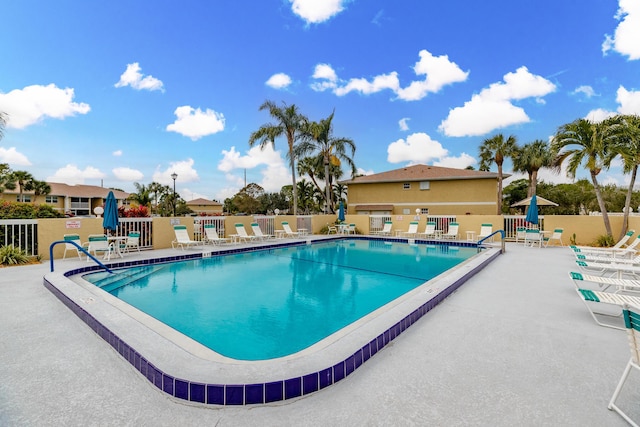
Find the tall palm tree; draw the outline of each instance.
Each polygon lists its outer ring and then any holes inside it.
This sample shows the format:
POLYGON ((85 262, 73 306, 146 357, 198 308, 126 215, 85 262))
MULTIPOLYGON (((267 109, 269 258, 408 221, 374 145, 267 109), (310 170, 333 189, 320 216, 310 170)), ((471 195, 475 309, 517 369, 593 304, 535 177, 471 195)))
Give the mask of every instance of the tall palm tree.
POLYGON ((332 203, 331 190, 332 176, 330 166, 336 166, 339 170, 343 161, 350 166, 352 177, 357 172, 353 159, 356 148, 355 144, 352 139, 341 137, 335 137, 333 134, 333 126, 332 121, 334 117, 335 111, 328 117, 318 122, 314 122, 308 123, 304 133, 305 137, 299 148, 299 152, 306 154, 312 152, 316 152, 322 157, 323 161, 325 180, 325 214, 336 211, 332 203))
POLYGON ((130 194, 129 199, 134 201, 141 206, 149 207, 151 204, 151 194, 149 188, 143 184, 138 183, 134 181, 134 185, 136 189, 136 193, 130 194))
POLYGON ((323 168, 323 161, 321 156, 310 156, 302 158, 298 161, 297 170, 299 176, 307 175, 311 180, 318 191, 322 191, 321 188, 316 179, 323 175, 323 171, 321 175, 320 173, 323 168))
POLYGON ((10 175, 8 179, 16 184, 18 188, 19 194, 18 200, 23 203, 23 192, 32 190, 35 179, 32 174, 26 171, 13 171, 10 175))
POLYGON ((497 216, 502 213, 503 164, 505 159, 513 157, 516 153, 517 145, 517 141, 515 136, 511 135, 505 139, 504 134, 498 134, 490 138, 485 139, 480 147, 480 151, 479 155, 481 160, 479 169, 483 171, 489 171, 492 163, 497 165, 498 171, 497 194, 497 216))
POLYGON ((527 172, 529 180, 528 197, 532 197, 536 193, 538 172, 542 167, 551 167, 553 162, 553 155, 547 142, 542 140, 536 140, 518 149, 517 155, 513 156, 514 171, 521 172, 527 172))
POLYGON ((6 126, 7 122, 7 114, 3 112, 0 111, 0 140, 3 138, 4 134, 4 130, 6 126))
MULTIPOLYGON (((158 207, 158 203, 163 193, 168 186, 164 186, 161 184, 154 181, 150 183, 147 187, 149 192, 153 197, 154 202, 153 207, 155 207, 156 212, 157 214, 158 207)), ((152 208, 152 212, 153 214, 153 210, 152 208)))
MULTIPOLYGON (((34 180, 33 185, 34 196, 49 195, 51 193, 51 189, 50 185, 46 182, 44 181, 34 180)), ((35 202, 35 196, 34 198, 34 204, 35 202)))
POLYGON ((307 122, 307 118, 298 111, 298 107, 295 104, 289 105, 283 102, 281 107, 272 102, 267 100, 259 107, 260 111, 267 109, 276 123, 268 123, 263 125, 256 131, 251 134, 249 140, 249 145, 252 146, 258 141, 262 150, 269 144, 275 149, 275 139, 281 136, 286 136, 288 147, 287 156, 290 165, 292 177, 293 199, 293 214, 297 215, 297 192, 295 166, 296 162, 296 153, 295 149, 298 142, 301 137, 301 132, 307 122))
POLYGON ((616 155, 620 155, 622 159, 624 172, 631 174, 630 182, 628 188, 625 201, 625 207, 623 215, 623 223, 620 238, 626 233, 627 229, 632 195, 637 175, 638 167, 640 164, 640 115, 622 115, 615 118, 615 123, 621 127, 612 151, 616 155))
POLYGON ((581 118, 560 127, 553 138, 552 143, 552 150, 555 154, 553 165, 558 172, 562 164, 567 160, 567 175, 573 179, 579 167, 583 164, 589 172, 600 210, 602 214, 607 235, 612 236, 611 226, 600 186, 596 177, 603 169, 607 169, 612 158, 613 144, 617 138, 616 131, 619 129, 611 119, 596 123, 581 118))
POLYGON ((0 193, 2 193, 6 190, 15 190, 15 182, 11 178, 12 171, 7 163, 0 163, 0 193))

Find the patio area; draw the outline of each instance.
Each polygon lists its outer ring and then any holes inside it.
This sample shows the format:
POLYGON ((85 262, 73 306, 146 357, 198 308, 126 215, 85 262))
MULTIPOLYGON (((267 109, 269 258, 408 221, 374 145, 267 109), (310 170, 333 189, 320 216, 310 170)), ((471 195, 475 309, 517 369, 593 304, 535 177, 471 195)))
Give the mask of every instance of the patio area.
MULTIPOLYGON (((0 424, 25 426, 94 425, 268 425, 485 425, 624 426, 628 423, 606 407, 630 355, 626 333, 596 325, 576 293, 567 272, 576 269, 574 257, 567 248, 531 248, 509 242, 506 252, 348 377, 334 385, 300 399, 265 405, 242 407, 193 406, 166 396, 150 383, 41 284, 50 264, 0 269, 0 377, 0 424)), ((635 419, 640 420, 640 377, 632 372, 618 404, 635 419)), ((133 255, 142 257, 175 254, 183 251, 170 249, 133 255)), ((77 260, 56 260, 56 271, 79 265, 77 260)))

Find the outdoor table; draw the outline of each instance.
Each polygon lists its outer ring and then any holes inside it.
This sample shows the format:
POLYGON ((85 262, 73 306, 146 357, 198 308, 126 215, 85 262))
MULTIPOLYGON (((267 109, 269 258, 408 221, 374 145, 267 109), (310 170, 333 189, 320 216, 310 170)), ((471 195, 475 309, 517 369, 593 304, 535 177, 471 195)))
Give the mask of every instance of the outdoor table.
POLYGON ((121 243, 126 241, 129 238, 126 236, 108 236, 107 240, 109 241, 111 246, 113 246, 114 250, 114 253, 118 255, 121 258, 125 257, 124 256, 121 250, 121 243))
POLYGON ((467 237, 467 241, 471 242, 475 242, 476 240, 475 236, 476 232, 474 231, 467 231, 466 233, 467 237))

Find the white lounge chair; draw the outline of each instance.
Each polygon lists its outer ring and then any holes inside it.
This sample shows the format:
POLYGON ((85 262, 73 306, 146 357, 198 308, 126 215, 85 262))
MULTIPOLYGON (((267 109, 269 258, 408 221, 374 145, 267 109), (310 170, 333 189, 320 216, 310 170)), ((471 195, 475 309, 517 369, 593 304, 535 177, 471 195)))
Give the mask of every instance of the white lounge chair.
POLYGON ((292 231, 288 222, 284 221, 281 224, 283 228, 283 231, 280 231, 287 237, 299 237, 301 233, 292 231))
POLYGON ((570 245, 570 248, 575 251, 577 249, 583 252, 588 251, 590 252, 595 251, 609 251, 609 252, 624 248, 629 240, 635 232, 635 230, 629 230, 613 247, 605 248, 586 246, 582 246, 570 245))
MULTIPOLYGON (((110 260, 111 252, 113 251, 113 247, 108 240, 108 237, 105 235, 89 235, 88 240, 88 247, 87 251, 95 257, 96 257, 97 259, 98 255, 102 255, 103 259, 110 260)), ((91 260, 87 256, 87 261, 91 260)))
POLYGON ((629 253, 609 254, 603 254, 601 255, 593 253, 587 254, 575 253, 576 259, 588 262, 605 263, 613 263, 629 265, 640 265, 640 256, 634 251, 629 253), (632 258, 629 258, 628 255, 636 255, 632 258))
POLYGON ((236 235, 231 235, 237 239, 237 240, 247 242, 254 242, 260 239, 258 237, 253 235, 249 235, 244 227, 244 224, 240 223, 236 223, 235 225, 236 231, 236 235))
POLYGON ((426 223, 425 231, 422 233, 417 233, 418 236, 422 236, 426 239, 431 238, 435 238, 436 236, 436 232, 435 227, 436 229, 436 223, 432 221, 430 221, 426 223))
MULTIPOLYGON (((485 223, 481 225, 481 228, 479 233, 477 237, 478 241, 488 237, 489 236, 493 233, 492 226, 493 225, 489 223, 485 223)), ((493 241, 493 236, 489 239, 492 243, 493 241)))
POLYGON ((639 245, 640 245, 640 236, 635 239, 628 246, 615 248, 614 247, 608 248, 594 248, 596 247, 590 249, 582 247, 571 247, 572 251, 577 254, 582 254, 586 256, 604 256, 631 257, 635 255, 639 245))
POLYGON ((632 264, 612 263, 604 263, 588 262, 581 260, 575 260, 580 269, 588 273, 598 273, 601 275, 606 275, 611 277, 616 276, 617 278, 632 277, 636 278, 640 276, 640 266, 632 264))
POLYGON ((635 369, 640 372, 640 306, 633 307, 626 304, 623 308, 623 315, 628 336, 628 340, 631 352, 631 356, 626 366, 608 405, 608 409, 616 411, 619 414, 632 426, 638 427, 638 424, 631 419, 623 410, 616 405, 616 401, 627 379, 631 369, 635 369))
MULTIPOLYGON (((71 251, 76 253, 79 259, 82 259, 80 251, 77 246, 71 243, 65 243, 65 247, 63 257, 65 260, 67 251, 71 251)), ((65 242, 74 242, 80 246, 83 246, 80 240, 80 236, 77 234, 64 234, 63 238, 65 242)))
POLYGON ((390 236, 392 232, 392 222, 390 221, 385 221, 383 228, 381 230, 373 232, 373 234, 378 235, 386 236, 390 236))
POLYGON ((253 232, 256 239, 261 240, 267 240, 275 238, 275 236, 271 235, 264 234, 261 229, 258 223, 252 223, 251 226, 253 232))
POLYGON ((224 237, 219 237, 216 227, 212 224, 204 224, 205 238, 205 243, 218 244, 230 243, 232 239, 224 237))
POLYGON ((183 250, 192 246, 198 246, 202 244, 202 242, 191 240, 188 234, 186 225, 175 225, 174 228, 175 238, 172 242, 172 246, 174 249, 178 247, 182 248, 183 250))
POLYGON ((604 323, 599 320, 596 314, 600 316, 618 317, 622 316, 622 311, 616 314, 599 312, 596 313, 592 308, 592 304, 597 303, 612 305, 621 308, 626 304, 628 304, 640 307, 640 296, 585 289, 578 288, 577 292, 585 304, 594 320, 598 325, 611 328, 624 330, 624 327, 609 323, 604 323))
POLYGON ((442 235, 443 238, 457 240, 459 232, 458 231, 459 227, 459 223, 454 222, 449 223, 449 224, 447 232, 442 235))
POLYGON ((537 229, 527 229, 525 237, 524 245, 534 247, 536 244, 540 248, 542 247, 543 237, 542 233, 537 229))
POLYGON ((640 292, 640 280, 630 279, 620 279, 616 278, 593 275, 585 273, 573 272, 569 272, 569 275, 578 289, 585 288, 585 283, 587 282, 598 286, 600 290, 607 291, 611 286, 615 287, 615 292, 640 292))
POLYGON ((547 247, 553 242, 558 242, 560 246, 564 246, 562 239, 563 229, 564 228, 555 228, 551 236, 548 238, 544 238, 544 243, 545 247, 547 247))
POLYGON ((121 253, 127 253, 134 249, 140 252, 140 243, 139 245, 140 237, 140 232, 131 232, 127 234, 127 239, 120 245, 120 249, 121 253))
POLYGON ((413 221, 409 223, 409 225, 407 231, 398 231, 395 235, 402 237, 415 237, 418 233, 418 227, 419 223, 417 221, 413 221))

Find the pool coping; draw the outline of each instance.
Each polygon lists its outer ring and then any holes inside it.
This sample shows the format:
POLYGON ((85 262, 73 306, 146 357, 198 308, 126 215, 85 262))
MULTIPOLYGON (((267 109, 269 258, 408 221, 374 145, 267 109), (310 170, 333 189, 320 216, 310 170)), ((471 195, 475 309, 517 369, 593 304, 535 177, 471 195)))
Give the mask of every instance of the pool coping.
MULTIPOLYGON (((290 357, 253 362, 226 360, 211 360, 194 351, 189 351, 149 328, 116 306, 109 300, 71 280, 70 276, 100 269, 99 266, 90 265, 60 273, 50 273, 44 276, 43 284, 138 371, 160 390, 175 398, 200 404, 223 405, 263 404, 297 398, 325 388, 344 379, 500 254, 500 249, 491 247, 483 250, 469 260, 445 272, 415 289, 393 305, 376 310, 376 319, 357 322, 337 340, 316 346, 315 350, 298 353, 290 357)), ((115 268, 200 258, 212 255, 207 251, 181 254, 176 256, 110 263, 109 267, 115 268)), ((220 249, 216 254, 223 254, 307 244, 308 239, 239 248, 220 249)), ((445 244, 452 246, 477 246, 469 243, 418 240, 419 243, 445 244)), ((407 239, 385 238, 366 236, 349 236, 349 238, 408 242, 407 239)))

